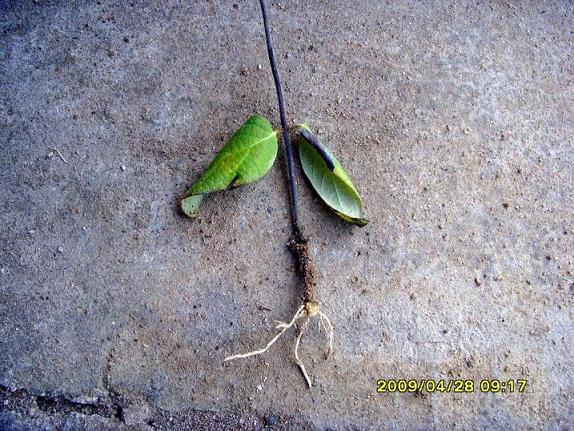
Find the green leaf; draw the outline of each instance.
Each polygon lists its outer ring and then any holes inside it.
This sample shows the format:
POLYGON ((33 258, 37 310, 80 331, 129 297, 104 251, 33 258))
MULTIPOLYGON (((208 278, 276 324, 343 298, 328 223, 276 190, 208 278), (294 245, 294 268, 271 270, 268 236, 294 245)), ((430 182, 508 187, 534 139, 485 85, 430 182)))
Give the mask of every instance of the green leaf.
POLYGON ((259 115, 253 115, 239 128, 213 160, 198 180, 189 189, 181 203, 182 210, 189 217, 197 216, 204 194, 227 189, 254 182, 260 179, 269 171, 273 164, 277 153, 277 132, 273 130, 271 123, 265 118, 259 115))
POLYGON ((329 149, 321 144, 308 125, 304 124, 295 127, 299 132, 299 154, 304 173, 319 196, 335 213, 345 220, 360 226, 366 225, 369 221, 363 217, 362 204, 361 198, 351 180, 329 149))
POLYGON ((199 209, 203 200, 203 195, 192 195, 182 199, 181 203, 181 207, 184 213, 189 217, 195 218, 198 215, 199 209))

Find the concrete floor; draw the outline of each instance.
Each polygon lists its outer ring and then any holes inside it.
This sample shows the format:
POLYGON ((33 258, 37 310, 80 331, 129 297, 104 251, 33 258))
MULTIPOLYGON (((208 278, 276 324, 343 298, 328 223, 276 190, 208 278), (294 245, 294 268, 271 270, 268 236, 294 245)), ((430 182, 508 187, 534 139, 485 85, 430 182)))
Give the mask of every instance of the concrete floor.
POLYGON ((345 167, 363 197, 368 226, 362 229, 344 224, 324 207, 301 180, 301 214, 320 273, 320 299, 336 328, 334 358, 322 360, 324 336, 314 324, 301 352, 316 386, 308 391, 292 357, 293 331, 265 356, 222 365, 225 355, 263 345, 273 332, 274 319, 287 320, 298 306, 300 293, 286 243, 290 233, 282 158, 261 182, 207 198, 197 221, 180 216, 176 201, 240 123, 256 111, 279 123, 257 2, 0 1, 0 429, 94 429, 320 429, 569 429, 574 427, 573 335, 574 255, 574 85, 574 3, 559 1, 273 1, 269 7, 291 121, 309 121, 345 167), (376 379, 424 379, 528 379, 525 393, 377 394, 376 379))

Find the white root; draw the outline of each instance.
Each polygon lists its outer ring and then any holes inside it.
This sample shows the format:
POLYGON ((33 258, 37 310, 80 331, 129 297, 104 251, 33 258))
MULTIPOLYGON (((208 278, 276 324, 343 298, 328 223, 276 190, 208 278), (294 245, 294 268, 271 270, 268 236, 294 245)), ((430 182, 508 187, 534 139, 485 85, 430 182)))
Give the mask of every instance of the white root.
POLYGON ((307 384, 311 389, 312 382, 300 357, 298 352, 302 337, 307 328, 310 319, 318 314, 320 320, 319 324, 322 325, 328 335, 328 343, 325 358, 329 357, 333 350, 334 328, 328 317, 321 311, 319 311, 316 305, 310 311, 306 307, 307 304, 303 304, 297 310, 293 317, 288 323, 277 321, 276 329, 280 331, 270 340, 264 348, 241 354, 238 354, 226 357, 223 362, 227 362, 237 359, 246 358, 262 354, 268 351, 271 346, 282 336, 285 331, 294 326, 299 319, 306 317, 296 337, 295 342, 294 354, 296 363, 304 377, 307 384))
POLYGON ((328 334, 329 338, 328 345, 325 355, 326 360, 327 359, 333 351, 333 350, 334 328, 330 320, 323 312, 319 311, 319 314, 322 324, 324 319, 327 323, 329 328, 328 334))
POLYGON ((68 163, 66 159, 63 156, 57 148, 52 148, 52 150, 56 152, 56 153, 63 162, 67 164, 68 163))
POLYGON ((312 387, 312 383, 303 363, 300 359, 298 354, 298 350, 301 339, 304 332, 308 324, 309 319, 307 319, 301 328, 296 338, 295 347, 294 351, 296 363, 299 367, 310 389, 312 387))
POLYGON ((297 311, 290 322, 287 324, 283 322, 279 322, 275 329, 280 329, 280 332, 273 337, 265 347, 259 350, 252 351, 242 354, 238 354, 227 357, 223 360, 226 362, 237 359, 249 357, 259 355, 266 352, 281 336, 284 332, 295 324, 295 322, 305 314, 304 309, 304 305, 302 305, 297 311))

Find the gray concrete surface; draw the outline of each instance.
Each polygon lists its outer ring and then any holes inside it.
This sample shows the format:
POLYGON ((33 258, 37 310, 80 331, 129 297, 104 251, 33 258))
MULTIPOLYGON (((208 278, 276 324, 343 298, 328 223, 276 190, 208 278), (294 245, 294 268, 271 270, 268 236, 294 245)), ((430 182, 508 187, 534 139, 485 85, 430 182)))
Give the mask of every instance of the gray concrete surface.
POLYGON ((302 216, 320 272, 320 297, 336 328, 334 359, 322 360, 323 338, 315 326, 301 352, 317 385, 309 392, 292 359, 293 334, 279 342, 267 356, 221 366, 224 355, 262 345, 273 331, 273 319, 287 319, 298 305, 297 282, 285 244, 290 233, 281 160, 262 182, 207 199, 199 219, 191 222, 178 214, 176 201, 239 124, 256 111, 278 122, 275 96, 267 61, 258 2, 2 1, 0 16, 0 233, 0 424, 2 429, 259 429, 270 425, 278 429, 570 429, 574 427, 573 336, 574 135, 573 50, 574 6, 571 1, 511 2, 365 1, 273 1, 270 11, 291 120, 311 122, 347 169, 362 195, 370 225, 362 229, 345 225, 328 211, 301 180, 302 216), (376 394, 377 378, 439 379, 529 379, 525 394, 376 394))

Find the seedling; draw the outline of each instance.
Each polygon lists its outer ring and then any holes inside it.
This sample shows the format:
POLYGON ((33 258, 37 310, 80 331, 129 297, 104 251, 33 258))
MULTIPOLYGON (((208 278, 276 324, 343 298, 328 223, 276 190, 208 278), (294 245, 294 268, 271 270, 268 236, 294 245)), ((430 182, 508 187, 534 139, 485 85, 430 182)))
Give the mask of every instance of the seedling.
POLYGON ((307 124, 300 124, 288 128, 286 119, 284 97, 279 72, 276 64, 265 0, 260 1, 269 59, 277 94, 280 119, 282 129, 274 130, 270 122, 260 115, 253 115, 237 130, 195 183, 189 188, 181 202, 181 207, 186 216, 197 217, 203 199, 206 194, 240 186, 258 181, 271 169, 277 154, 277 133, 281 131, 286 158, 290 216, 292 232, 288 245, 295 259, 302 286, 302 302, 289 322, 277 321, 277 334, 261 349, 225 357, 224 362, 263 354, 289 329, 303 320, 295 339, 294 354, 295 360, 310 388, 312 382, 298 353, 301 340, 311 318, 318 318, 328 335, 326 358, 332 353, 334 328, 329 318, 320 308, 316 293, 317 289, 315 266, 309 250, 309 245, 298 216, 298 202, 291 134, 298 143, 299 158, 305 175, 320 198, 340 217, 347 222, 362 226, 369 223, 363 216, 361 199, 351 180, 330 150, 321 143, 307 124))

